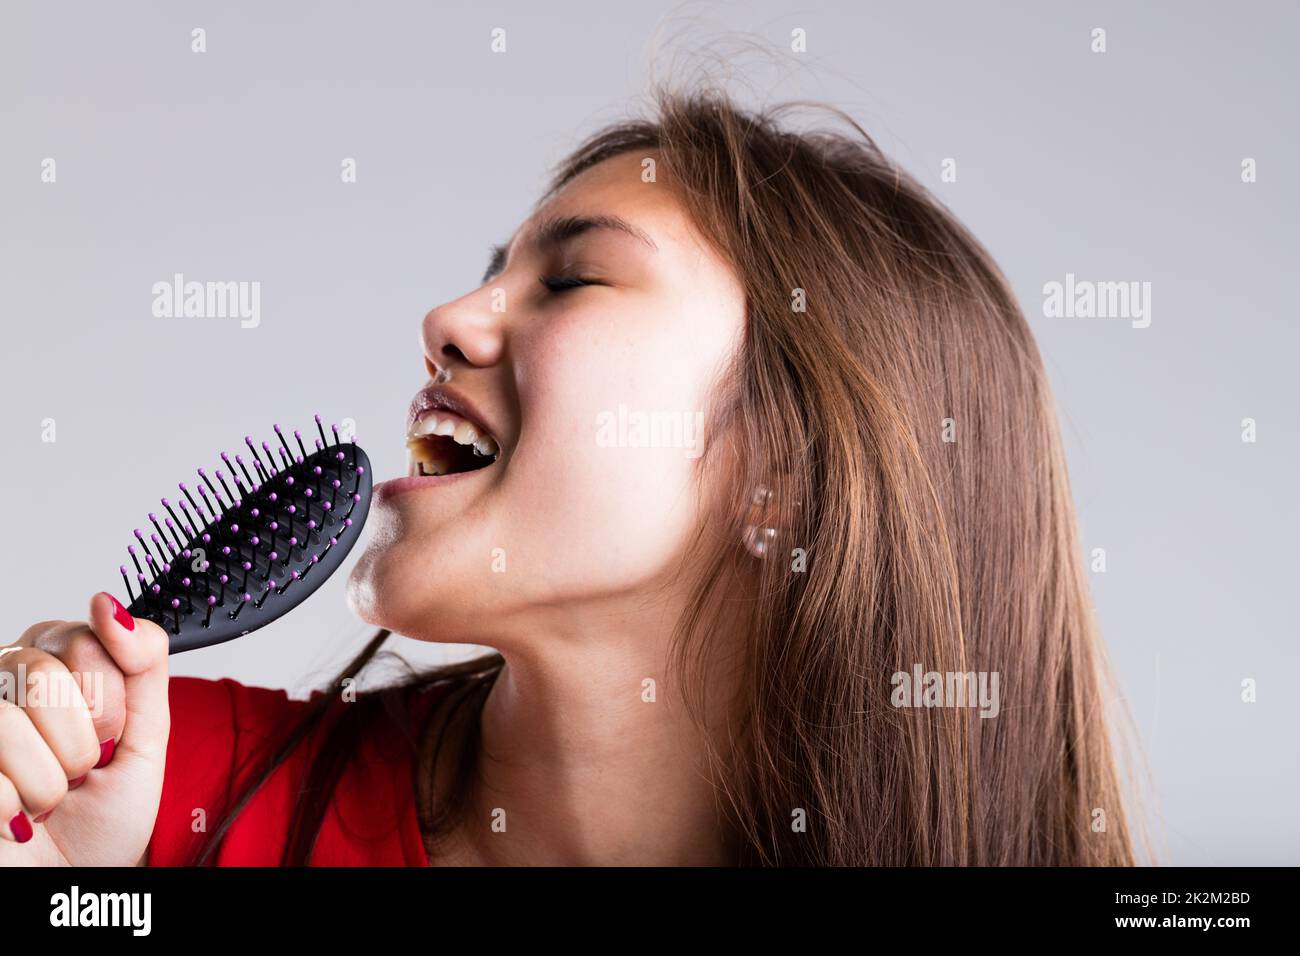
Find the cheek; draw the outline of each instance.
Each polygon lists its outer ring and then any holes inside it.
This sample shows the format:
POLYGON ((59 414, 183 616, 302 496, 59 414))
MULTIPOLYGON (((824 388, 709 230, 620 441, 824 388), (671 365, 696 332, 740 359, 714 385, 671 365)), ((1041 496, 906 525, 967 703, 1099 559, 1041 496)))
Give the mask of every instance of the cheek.
POLYGON ((521 404, 526 411, 515 478, 528 484, 522 495, 528 540, 516 543, 529 549, 545 540, 535 559, 549 559, 548 575, 571 569, 575 576, 604 588, 628 585, 662 572, 680 553, 699 520, 695 474, 708 423, 703 403, 718 356, 688 328, 690 317, 664 310, 649 315, 594 310, 551 325, 530 345, 521 385, 521 404))

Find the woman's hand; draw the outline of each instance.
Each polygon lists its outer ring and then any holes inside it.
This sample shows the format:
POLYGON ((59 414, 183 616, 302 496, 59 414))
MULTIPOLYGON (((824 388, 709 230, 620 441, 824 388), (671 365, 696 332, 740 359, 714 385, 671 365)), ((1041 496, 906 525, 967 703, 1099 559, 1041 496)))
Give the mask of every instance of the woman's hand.
POLYGON ((0 647, 0 841, 0 865, 134 866, 143 862, 159 807, 170 726, 168 699, 168 636, 148 619, 134 619, 111 595, 100 593, 91 598, 89 622, 46 621, 33 625, 12 645, 0 647))

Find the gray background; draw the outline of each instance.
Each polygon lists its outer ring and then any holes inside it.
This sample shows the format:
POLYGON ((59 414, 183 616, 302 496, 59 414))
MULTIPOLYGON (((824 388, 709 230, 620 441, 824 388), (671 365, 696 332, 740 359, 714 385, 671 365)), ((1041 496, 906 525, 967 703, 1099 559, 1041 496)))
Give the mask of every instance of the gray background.
MULTIPOLYGON (((595 125, 623 116, 642 89, 656 29, 679 51, 739 31, 775 47, 785 62, 740 67, 755 98, 820 98, 845 108, 970 225, 1010 276, 1036 332, 1061 406, 1085 548, 1105 547, 1108 571, 1091 577, 1104 634, 1150 762, 1165 862, 1300 864, 1295 625, 1297 427, 1295 378, 1296 8, 1290 3, 996 3, 490 4, 6 3, 0 23, 0 268, 3 491, 7 546, 0 553, 0 635, 15 637, 36 619, 81 617, 94 590, 122 591, 116 571, 132 528, 179 481, 251 432, 269 439, 271 421, 306 428, 313 414, 353 418, 382 478, 404 469, 403 411, 422 379, 417 320, 431 307, 476 285, 490 243, 504 240, 527 213, 549 166, 595 125), (234 319, 154 319, 150 286, 173 275, 262 282, 262 326, 244 331, 234 319), (1136 330, 1124 319, 1044 319, 1041 287, 1065 277, 1152 282, 1152 326, 1136 330), (809 53, 787 54, 793 27, 807 30, 809 53), (489 53, 489 30, 507 29, 508 53, 489 53), (358 159, 359 182, 340 183, 342 158, 358 159), (1258 160, 1258 183, 1240 182, 1242 157, 1258 160), (190 53, 190 30, 207 29, 207 53, 190 53), (1090 30, 1107 29, 1108 52, 1090 52, 1090 30), (1258 703, 1240 702, 1242 679, 1258 680, 1258 703), (1258 443, 1240 441, 1242 418, 1257 419, 1258 443), (958 182, 939 181, 944 157, 958 160, 958 182), (57 160, 57 184, 39 181, 44 157, 57 160), (58 441, 42 444, 40 422, 55 418, 58 441)), ((246 640, 174 658, 174 671, 306 692, 360 645, 367 630, 345 611, 341 573, 293 617, 246 640)), ((467 651, 402 643, 420 661, 467 651)))

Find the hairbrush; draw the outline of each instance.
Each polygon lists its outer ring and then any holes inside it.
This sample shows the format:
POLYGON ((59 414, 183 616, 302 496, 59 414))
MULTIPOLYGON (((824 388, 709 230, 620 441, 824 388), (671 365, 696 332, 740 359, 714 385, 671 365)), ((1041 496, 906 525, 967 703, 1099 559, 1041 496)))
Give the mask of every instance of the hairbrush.
POLYGON ((171 654, 233 640, 275 621, 300 604, 326 581, 355 544, 369 511, 373 483, 366 454, 353 440, 340 442, 337 425, 332 425, 333 443, 328 440, 318 414, 315 450, 309 454, 298 431, 292 433, 299 451, 296 455, 278 425, 273 426, 281 447, 274 452, 265 440, 259 449, 248 435, 244 437, 251 457, 219 455, 229 473, 218 468, 211 476, 201 467, 193 492, 183 481, 175 505, 165 497, 160 501, 166 515, 148 514, 154 532, 134 531, 135 543, 127 546, 140 594, 132 592, 132 571, 126 564, 119 567, 130 599, 129 614, 151 620, 169 633, 171 654))

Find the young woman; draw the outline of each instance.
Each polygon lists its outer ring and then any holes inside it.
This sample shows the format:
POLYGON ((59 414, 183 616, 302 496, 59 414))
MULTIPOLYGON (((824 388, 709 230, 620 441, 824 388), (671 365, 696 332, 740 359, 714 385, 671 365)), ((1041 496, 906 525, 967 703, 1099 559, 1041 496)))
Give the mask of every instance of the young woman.
POLYGON ((1081 564, 1067 475, 1047 381, 1027 324, 988 253, 935 200, 883 156, 863 130, 796 132, 781 125, 783 107, 751 115, 717 92, 661 93, 654 118, 603 129, 566 160, 536 209, 494 257, 481 285, 424 317, 422 363, 432 380, 411 406, 411 474, 377 487, 369 544, 349 582, 355 612, 382 629, 331 686, 298 703, 279 691, 167 675, 164 634, 102 594, 92 599, 89 622, 35 625, 0 662, 72 682, 72 673, 105 672, 103 700, 60 710, 32 705, 0 709, 0 864, 673 864, 690 865, 1131 864, 1135 857, 1105 712, 1111 696, 1081 564), (486 645, 498 652, 357 694, 352 682, 393 632, 418 640, 486 645))

